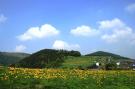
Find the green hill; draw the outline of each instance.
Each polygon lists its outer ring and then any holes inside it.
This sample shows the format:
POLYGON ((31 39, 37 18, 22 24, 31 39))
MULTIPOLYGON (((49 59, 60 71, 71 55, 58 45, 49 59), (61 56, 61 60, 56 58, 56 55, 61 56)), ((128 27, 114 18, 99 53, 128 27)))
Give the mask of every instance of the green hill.
POLYGON ((21 60, 16 64, 14 65, 18 67, 35 68, 46 68, 44 67, 49 68, 51 67, 55 68, 53 67, 69 68, 77 68, 81 67, 85 68, 94 64, 97 62, 104 63, 109 59, 111 59, 111 61, 118 62, 116 61, 121 61, 130 60, 131 62, 131 59, 126 57, 122 57, 122 56, 107 52, 100 51, 85 55, 86 56, 81 56, 80 52, 76 51, 57 50, 51 49, 45 49, 41 50, 21 60))
POLYGON ((52 68, 60 66, 61 64, 67 56, 74 56, 78 57, 76 56, 81 56, 80 52, 76 51, 72 51, 60 50, 48 49, 45 49, 41 50, 33 54, 28 57, 25 58, 18 62, 15 66, 19 67, 34 68, 46 68, 44 67, 49 68, 47 67, 51 68, 50 67, 52 68))
POLYGON ((31 54, 24 53, 10 52, 0 52, 0 65, 6 65, 13 64, 28 56, 31 54))
POLYGON ((104 56, 109 57, 109 56, 114 58, 115 59, 131 59, 126 57, 125 57, 115 54, 107 52, 102 51, 98 51, 93 53, 84 55, 87 56, 104 56))
POLYGON ((134 61, 132 59, 125 57, 115 54, 107 52, 99 51, 89 54, 85 55, 86 56, 76 57, 71 57, 71 56, 66 58, 64 62, 61 67, 64 68, 81 68, 79 67, 85 68, 94 64, 97 62, 101 63, 105 63, 106 61, 110 60, 114 62, 129 61, 134 61))

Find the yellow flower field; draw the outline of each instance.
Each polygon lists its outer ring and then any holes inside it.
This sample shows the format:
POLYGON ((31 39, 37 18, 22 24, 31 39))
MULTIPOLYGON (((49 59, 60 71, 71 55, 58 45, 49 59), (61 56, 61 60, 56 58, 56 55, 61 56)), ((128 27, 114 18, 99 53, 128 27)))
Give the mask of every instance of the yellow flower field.
POLYGON ((21 68, 11 68, 10 66, 9 70, 8 75, 5 74, 5 77, 9 77, 7 76, 9 75, 17 75, 14 77, 16 78, 20 76, 16 76, 19 75, 25 75, 24 79, 25 78, 32 78, 30 77, 39 78, 41 79, 42 78, 48 79, 55 78, 61 78, 66 79, 70 77, 76 77, 84 79, 90 76, 92 76, 94 78, 100 78, 108 76, 108 75, 111 76, 123 75, 130 76, 135 76, 135 71, 129 70, 117 71, 119 70, 115 71, 116 70, 111 71, 97 70, 87 70, 71 69, 73 70, 67 69, 37 69, 21 68))
MULTIPOLYGON (((87 80, 87 82, 94 83, 95 80, 95 86, 100 87, 104 86, 104 84, 116 82, 117 83, 115 84, 123 82, 121 83, 124 84, 126 80, 127 82, 128 80, 128 86, 134 87, 135 86, 135 71, 129 70, 115 70, 111 71, 97 70, 88 70, 70 69, 36 69, 20 68, 11 68, 11 67, 6 70, 6 71, 1 73, 0 76, 0 80, 3 81, 10 81, 14 80, 14 82, 17 81, 21 81, 27 79, 27 82, 32 79, 35 79, 35 81, 39 80, 52 81, 54 79, 58 79, 54 81, 55 84, 57 81, 57 80, 62 79, 63 82, 68 81, 72 82, 74 79, 78 79, 75 81, 83 81, 87 80)), ((125 89, 127 89, 126 87, 125 89)))

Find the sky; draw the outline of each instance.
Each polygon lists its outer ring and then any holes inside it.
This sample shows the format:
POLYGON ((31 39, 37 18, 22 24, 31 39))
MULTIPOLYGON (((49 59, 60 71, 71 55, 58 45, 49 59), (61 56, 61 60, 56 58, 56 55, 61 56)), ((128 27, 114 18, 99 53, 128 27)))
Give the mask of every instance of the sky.
POLYGON ((22 52, 33 53, 42 49, 51 48, 56 49, 77 50, 84 54, 90 53, 98 51, 103 51, 110 52, 135 59, 135 4, 135 0, 0 0, 0 51, 17 52, 22 52))

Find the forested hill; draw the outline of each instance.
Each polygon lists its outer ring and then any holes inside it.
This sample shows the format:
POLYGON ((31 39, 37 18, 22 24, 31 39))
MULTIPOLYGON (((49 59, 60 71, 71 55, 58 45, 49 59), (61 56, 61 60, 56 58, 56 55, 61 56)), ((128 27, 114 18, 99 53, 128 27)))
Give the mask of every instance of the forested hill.
POLYGON ((8 65, 13 64, 19 61, 24 58, 29 56, 31 54, 25 53, 11 52, 0 52, 0 65, 8 65))
POLYGON ((78 57, 76 56, 81 56, 80 52, 76 51, 71 50, 73 51, 62 50, 48 49, 44 49, 39 51, 35 53, 34 53, 28 57, 27 57, 20 61, 16 64, 15 65, 16 67, 20 67, 33 68, 37 68, 52 67, 56 67, 60 66, 62 62, 64 62, 65 57, 70 56, 74 56, 78 57))
POLYGON ((126 57, 125 57, 115 54, 107 52, 102 51, 98 51, 93 53, 87 54, 84 56, 108 56, 109 58, 109 56, 114 58, 115 59, 131 59, 126 57))

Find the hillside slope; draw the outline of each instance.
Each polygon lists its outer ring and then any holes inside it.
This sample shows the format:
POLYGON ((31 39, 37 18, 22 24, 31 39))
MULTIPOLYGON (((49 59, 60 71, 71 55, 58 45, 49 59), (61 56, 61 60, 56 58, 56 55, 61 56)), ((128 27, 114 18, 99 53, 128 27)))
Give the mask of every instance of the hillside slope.
POLYGON ((125 57, 115 54, 107 52, 102 51, 98 51, 93 53, 87 54, 84 56, 108 56, 109 58, 109 56, 114 58, 115 59, 131 59, 126 57, 125 57))
POLYGON ((129 58, 123 57, 112 53, 104 52, 100 51, 86 55, 87 56, 81 56, 79 52, 77 51, 68 51, 60 50, 48 49, 44 49, 42 50, 41 50, 35 53, 28 57, 27 57, 20 61, 16 64, 18 68, 19 67, 34 68, 42 68, 47 67, 45 68, 52 67, 50 68, 54 67, 69 68, 76 68, 81 67, 85 68, 94 64, 97 62, 104 63, 109 59, 112 59, 110 60, 115 62, 124 61, 126 60, 133 61, 129 58))
POLYGON ((42 68, 47 67, 51 68, 50 67, 52 68, 60 66, 63 61, 64 60, 66 56, 81 56, 80 52, 76 51, 70 51, 62 50, 48 49, 44 49, 42 50, 41 50, 33 54, 28 57, 24 58, 23 60, 19 61, 20 62, 16 64, 17 67, 21 67, 32 68, 42 68))
POLYGON ((28 56, 31 54, 24 53, 10 52, 0 52, 0 65, 6 65, 13 64, 28 56))
POLYGON ((107 52, 99 51, 89 54, 85 55, 86 56, 76 57, 71 57, 71 56, 66 58, 66 59, 62 65, 61 67, 64 68, 81 68, 79 67, 85 68, 94 64, 97 62, 101 63, 105 63, 108 59, 111 61, 115 62, 128 61, 132 61, 133 63, 133 60, 129 58, 125 57, 115 54, 107 52))

